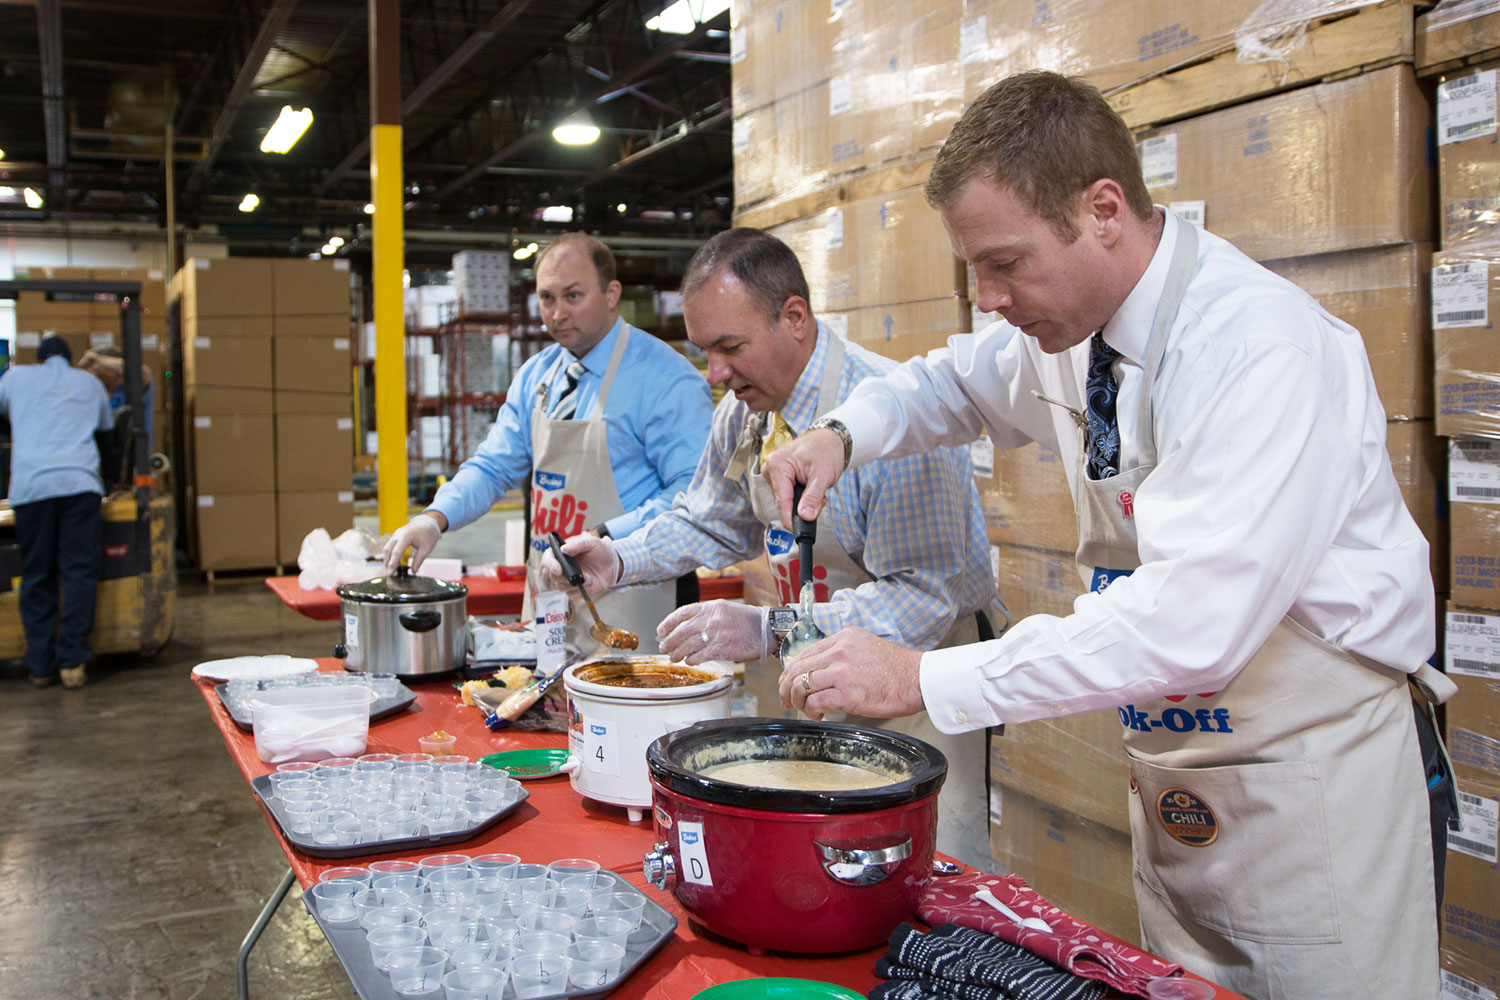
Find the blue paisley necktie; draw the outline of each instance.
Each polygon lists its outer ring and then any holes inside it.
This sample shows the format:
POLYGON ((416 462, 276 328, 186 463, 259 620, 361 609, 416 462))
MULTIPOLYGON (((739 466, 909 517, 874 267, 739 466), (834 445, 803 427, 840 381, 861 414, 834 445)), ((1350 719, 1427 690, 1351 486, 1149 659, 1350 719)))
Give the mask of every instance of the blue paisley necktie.
POLYGON ((1088 475, 1091 480, 1103 480, 1118 474, 1120 444, 1116 410, 1118 388, 1112 369, 1112 363, 1120 354, 1105 342, 1100 331, 1092 336, 1085 392, 1085 403, 1088 423, 1087 444, 1088 475))

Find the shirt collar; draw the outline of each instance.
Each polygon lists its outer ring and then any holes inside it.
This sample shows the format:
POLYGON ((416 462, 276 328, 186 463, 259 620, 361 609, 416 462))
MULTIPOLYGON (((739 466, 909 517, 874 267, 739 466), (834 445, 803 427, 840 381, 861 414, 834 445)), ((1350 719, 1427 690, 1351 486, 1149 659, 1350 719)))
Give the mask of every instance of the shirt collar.
POLYGON ((1163 211, 1165 218, 1161 239, 1147 268, 1123 303, 1103 328, 1103 338, 1112 347, 1137 366, 1143 366, 1158 302, 1163 292, 1177 236, 1178 220, 1172 212, 1161 210, 1158 205, 1152 211, 1163 211))
MULTIPOLYGON (((619 335, 624 325, 622 316, 618 318, 605 336, 589 351, 580 359, 586 370, 595 375, 602 377, 606 371, 619 335)), ((564 351, 571 358, 571 352, 564 351)))
POLYGON ((823 369, 828 352, 828 338, 832 335, 822 322, 817 321, 817 340, 814 350, 786 401, 778 412, 796 434, 802 434, 815 418, 823 369))

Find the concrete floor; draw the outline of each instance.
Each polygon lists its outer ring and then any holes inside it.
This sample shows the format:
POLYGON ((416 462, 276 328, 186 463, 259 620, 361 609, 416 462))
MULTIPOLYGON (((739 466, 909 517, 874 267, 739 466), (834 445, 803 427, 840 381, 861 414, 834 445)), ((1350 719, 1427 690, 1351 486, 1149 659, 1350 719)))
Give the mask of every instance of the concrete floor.
MULTIPOLYGON (((337 638, 337 623, 308 621, 282 605, 257 577, 204 584, 184 579, 179 586, 173 640, 154 659, 113 658, 89 667, 89 684, 81 690, 32 689, 17 667, 0 678, 0 857, 0 997, 104 1000, 226 998, 235 996, 234 954, 287 864, 237 768, 233 765, 188 671, 204 660, 250 653, 326 656, 337 638)), ((342 1000, 356 994, 294 888, 250 956, 250 995, 271 1000, 342 1000)))

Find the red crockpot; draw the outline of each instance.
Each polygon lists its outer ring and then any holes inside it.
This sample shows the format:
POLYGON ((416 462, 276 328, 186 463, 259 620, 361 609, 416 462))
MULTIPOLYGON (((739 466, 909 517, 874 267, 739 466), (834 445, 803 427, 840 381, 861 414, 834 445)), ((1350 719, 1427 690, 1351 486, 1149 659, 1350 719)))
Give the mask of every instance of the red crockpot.
POLYGON ((659 844, 646 857, 646 875, 657 888, 671 888, 685 909, 709 930, 747 945, 754 954, 766 950, 824 954, 866 949, 884 941, 895 926, 912 916, 930 877, 936 838, 937 794, 946 776, 946 760, 934 746, 900 734, 854 725, 760 718, 705 721, 655 740, 647 752, 659 844), (862 766, 894 777, 892 785, 842 791, 797 791, 739 785, 706 777, 698 772, 718 764, 765 759, 825 760, 862 766))

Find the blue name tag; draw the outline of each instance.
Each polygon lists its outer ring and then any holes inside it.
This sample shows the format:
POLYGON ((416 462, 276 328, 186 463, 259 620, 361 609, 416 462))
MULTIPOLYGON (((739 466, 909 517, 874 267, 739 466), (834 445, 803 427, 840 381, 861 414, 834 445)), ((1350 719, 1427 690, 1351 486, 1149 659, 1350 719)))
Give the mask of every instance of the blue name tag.
POLYGON ((1095 567, 1090 584, 1090 590, 1097 593, 1102 592, 1117 579, 1130 576, 1133 570, 1121 570, 1095 567))

